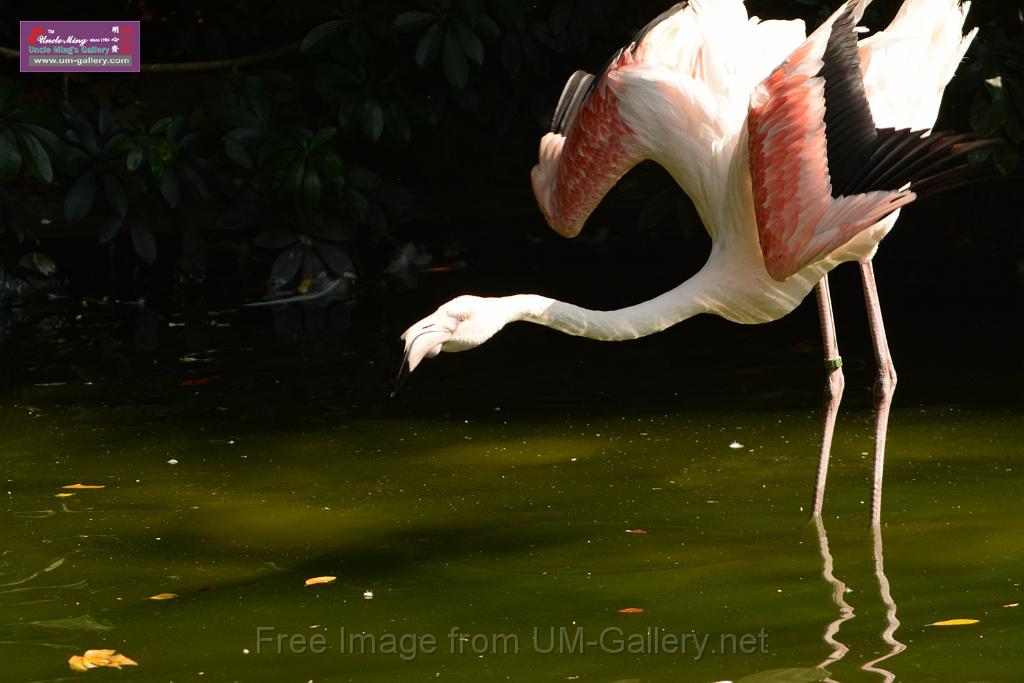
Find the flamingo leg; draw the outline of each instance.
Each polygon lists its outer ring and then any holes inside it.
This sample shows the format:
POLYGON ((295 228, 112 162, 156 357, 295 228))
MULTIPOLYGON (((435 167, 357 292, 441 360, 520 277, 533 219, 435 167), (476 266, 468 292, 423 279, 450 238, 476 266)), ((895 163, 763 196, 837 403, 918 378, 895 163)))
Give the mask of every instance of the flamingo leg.
POLYGON ((842 360, 839 354, 827 275, 824 275, 816 287, 816 291, 822 336, 826 374, 824 393, 824 412, 822 438, 812 512, 814 517, 820 517, 822 511, 831 447, 837 415, 845 385, 842 360))
POLYGON ((886 436, 891 402, 897 381, 896 374, 886 337, 878 296, 872 262, 868 260, 860 263, 868 318, 877 366, 877 371, 874 387, 875 421, 875 446, 871 517, 872 526, 879 526, 881 517, 881 504, 886 436))

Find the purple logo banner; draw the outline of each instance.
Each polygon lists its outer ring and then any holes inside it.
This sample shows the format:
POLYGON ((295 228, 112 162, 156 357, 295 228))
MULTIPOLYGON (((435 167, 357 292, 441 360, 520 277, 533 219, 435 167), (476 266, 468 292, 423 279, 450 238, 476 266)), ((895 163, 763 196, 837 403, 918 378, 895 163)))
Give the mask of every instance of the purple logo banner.
POLYGON ((54 21, 20 21, 20 72, 140 72, 140 21, 54 21))

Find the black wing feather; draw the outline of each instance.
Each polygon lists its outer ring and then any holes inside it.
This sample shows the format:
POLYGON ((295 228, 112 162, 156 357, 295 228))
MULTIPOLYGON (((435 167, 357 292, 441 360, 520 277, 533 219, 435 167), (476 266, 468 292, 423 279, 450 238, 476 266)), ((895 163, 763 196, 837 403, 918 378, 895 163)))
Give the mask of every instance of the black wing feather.
POLYGON ((988 140, 979 140, 971 134, 959 135, 943 132, 926 135, 925 131, 877 129, 870 110, 861 73, 852 3, 834 22, 823 56, 823 66, 817 75, 824 79, 826 153, 833 197, 846 196, 880 190, 898 190, 907 185, 920 197, 954 187, 978 175, 978 170, 964 171, 969 162, 964 157, 971 151, 995 143, 988 140))
POLYGON ((557 105, 549 127, 550 132, 566 134, 578 113, 613 63, 619 59, 624 51, 633 51, 654 27, 671 16, 687 7, 688 2, 679 2, 658 16, 638 31, 627 46, 616 51, 606 63, 597 76, 581 70, 574 72, 567 81, 557 105))
POLYGON ((567 131, 582 105, 586 100, 592 90, 595 78, 592 74, 579 70, 572 74, 566 83, 555 110, 550 126, 550 131, 563 134, 567 131))

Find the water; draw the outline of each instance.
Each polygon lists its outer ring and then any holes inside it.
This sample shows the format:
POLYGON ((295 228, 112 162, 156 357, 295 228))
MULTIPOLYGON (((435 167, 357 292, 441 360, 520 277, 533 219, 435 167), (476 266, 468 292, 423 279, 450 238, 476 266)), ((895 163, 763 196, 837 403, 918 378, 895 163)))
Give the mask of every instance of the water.
POLYGON ((281 314, 197 309, 181 315, 127 305, 74 302, 32 314, 6 344, 1 398, 0 681, 70 681, 67 658, 90 648, 115 648, 140 664, 112 675, 123 681, 665 680, 800 681, 823 679, 822 663, 835 681, 1016 681, 1024 678, 1024 608, 1003 606, 1022 601, 1022 408, 1016 382, 993 346, 991 331, 975 327, 953 341, 915 346, 918 317, 898 315, 892 330, 901 378, 891 425, 883 530, 877 538, 868 527, 871 358, 856 312, 839 317, 849 385, 837 435, 822 527, 807 521, 819 423, 821 374, 812 309, 772 326, 742 329, 710 318, 636 344, 607 345, 566 338, 535 328, 510 329, 479 351, 428 361, 395 400, 387 399, 397 360, 395 333, 461 282, 315 313, 300 308, 281 314), (978 619, 974 625, 937 627, 926 624, 954 618, 978 619), (106 486, 55 498, 72 483, 106 486), (306 578, 335 575, 334 583, 306 587, 306 578), (963 343, 963 358, 945 353, 963 343))

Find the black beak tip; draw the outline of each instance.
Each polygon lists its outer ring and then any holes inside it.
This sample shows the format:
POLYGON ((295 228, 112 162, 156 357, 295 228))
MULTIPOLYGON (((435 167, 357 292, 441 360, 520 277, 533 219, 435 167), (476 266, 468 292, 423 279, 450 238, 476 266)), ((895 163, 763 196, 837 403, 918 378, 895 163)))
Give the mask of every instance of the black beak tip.
POLYGON ((390 394, 390 398, 392 399, 396 398, 405 380, 410 373, 408 360, 409 356, 409 349, 407 349, 404 354, 399 367, 394 386, 390 394))

